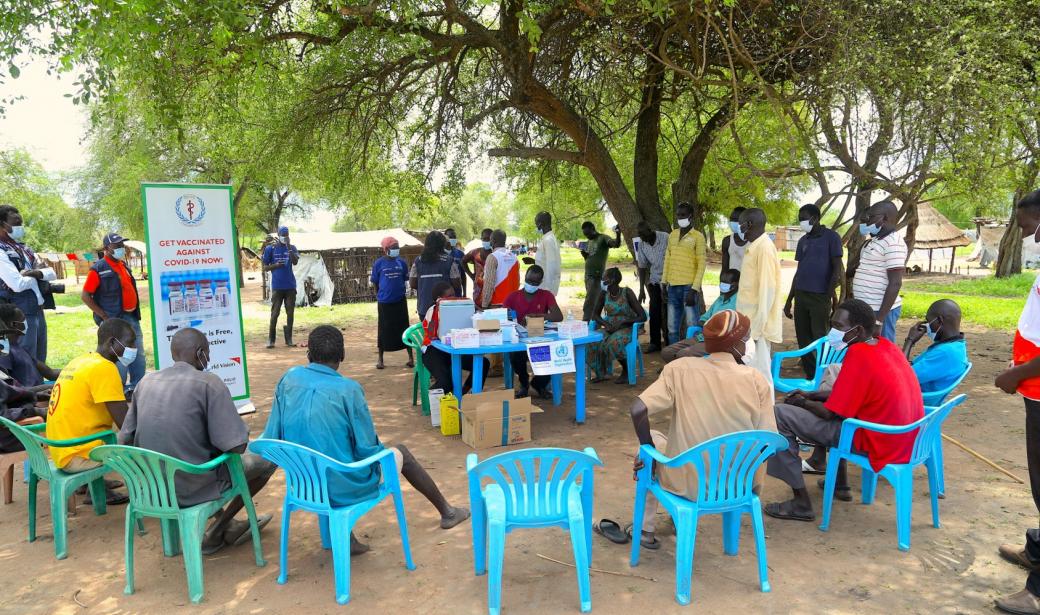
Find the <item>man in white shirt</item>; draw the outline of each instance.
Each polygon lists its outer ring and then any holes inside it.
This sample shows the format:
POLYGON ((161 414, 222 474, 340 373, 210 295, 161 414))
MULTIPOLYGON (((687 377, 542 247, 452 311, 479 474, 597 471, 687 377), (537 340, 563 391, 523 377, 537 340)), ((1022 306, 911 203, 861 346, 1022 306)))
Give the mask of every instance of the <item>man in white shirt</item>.
POLYGON ((536 264, 543 268, 544 276, 541 288, 557 295, 559 291, 561 276, 561 264, 560 245, 552 229, 552 220, 550 212, 542 211, 535 216, 535 225, 541 236, 537 244, 537 249, 534 260, 527 258, 523 259, 526 264, 536 264))
POLYGON ((877 324, 881 329, 881 336, 895 343, 896 325, 901 313, 902 300, 899 295, 907 256, 907 246, 896 230, 899 209, 890 201, 885 200, 874 204, 863 213, 860 220, 859 230, 862 235, 870 237, 861 250, 858 266, 853 266, 847 274, 852 280, 852 297, 866 302, 875 312, 877 324))
POLYGON ((3 204, 0 208, 0 247, 4 252, 0 257, 0 299, 13 303, 26 315, 26 330, 19 343, 22 348, 36 360, 45 363, 47 352, 47 333, 45 316, 42 307, 45 301, 39 283, 47 277, 54 280, 53 270, 48 270, 31 249, 21 242, 25 232, 22 217, 15 207, 3 204))
MULTIPOLYGON (((662 325, 666 318, 666 300, 661 283, 663 274, 665 256, 670 233, 652 230, 647 222, 641 221, 637 226, 637 234, 633 239, 633 245, 640 282, 639 303, 644 302, 649 290, 649 344, 644 352, 651 353, 660 351, 662 347, 662 325)), ((667 341, 667 331, 663 337, 667 341)))

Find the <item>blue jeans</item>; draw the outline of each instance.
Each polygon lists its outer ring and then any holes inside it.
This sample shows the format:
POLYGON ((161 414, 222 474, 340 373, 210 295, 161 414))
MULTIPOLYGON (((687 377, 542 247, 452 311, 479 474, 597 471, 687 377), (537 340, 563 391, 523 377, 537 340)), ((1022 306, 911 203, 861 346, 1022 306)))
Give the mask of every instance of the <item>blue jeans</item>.
MULTIPOLYGON (((881 336, 886 339, 894 343, 896 342, 896 325, 901 315, 901 306, 891 309, 882 325, 881 336)), ((876 317, 879 312, 875 312, 876 317)))
POLYGON ((133 363, 128 367, 117 361, 116 365, 122 381, 126 386, 126 390, 131 391, 134 389, 145 374, 146 368, 144 341, 139 319, 132 314, 124 313, 116 317, 130 323, 137 339, 137 345, 138 353, 133 363), (129 374, 129 384, 127 384, 127 377, 129 374))
POLYGON ((42 309, 33 315, 26 315, 26 334, 20 339, 19 344, 28 354, 37 360, 45 363, 47 354, 47 330, 45 314, 42 309))
POLYGON ((685 338, 685 332, 682 328, 684 315, 686 320, 686 326, 697 323, 699 316, 695 307, 686 305, 686 297, 691 287, 690 285, 669 285, 667 292, 668 336, 669 346, 685 338))

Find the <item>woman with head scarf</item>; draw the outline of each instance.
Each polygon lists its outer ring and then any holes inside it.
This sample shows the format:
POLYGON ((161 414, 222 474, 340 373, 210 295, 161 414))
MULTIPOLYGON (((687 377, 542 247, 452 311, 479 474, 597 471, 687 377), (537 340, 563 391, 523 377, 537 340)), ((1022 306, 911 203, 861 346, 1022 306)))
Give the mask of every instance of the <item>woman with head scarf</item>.
POLYGON ((377 338, 378 354, 377 369, 384 369, 384 352, 393 352, 406 349, 409 357, 408 367, 414 366, 411 348, 406 348, 402 339, 403 334, 410 324, 407 305, 405 281, 408 273, 407 263, 400 257, 400 248, 397 239, 391 236, 386 236, 381 243, 384 255, 375 261, 372 270, 370 280, 377 292, 378 326, 378 334, 377 338))

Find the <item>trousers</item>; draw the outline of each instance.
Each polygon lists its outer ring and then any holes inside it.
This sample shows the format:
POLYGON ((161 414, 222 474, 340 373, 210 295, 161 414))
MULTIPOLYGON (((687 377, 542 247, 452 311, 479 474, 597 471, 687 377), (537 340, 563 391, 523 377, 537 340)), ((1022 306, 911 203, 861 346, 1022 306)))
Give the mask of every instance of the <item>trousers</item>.
MULTIPOLYGON (((291 332, 293 324, 297 291, 293 289, 285 290, 272 290, 271 297, 271 311, 269 329, 269 342, 274 343, 276 336, 277 324, 283 303, 284 303, 286 314, 286 330, 291 332)), ((286 342, 291 338, 290 334, 286 334, 286 342)))
POLYGON ((647 292, 649 296, 648 331, 650 345, 660 348, 668 344, 662 342, 667 342, 667 332, 662 338, 662 329, 667 315, 665 306, 666 304, 663 291, 661 284, 651 283, 647 285, 647 292))
POLYGON ((699 322, 699 315, 695 307, 686 305, 686 297, 691 287, 690 285, 669 285, 667 292, 668 338, 668 343, 673 344, 684 338, 683 321, 685 316, 686 327, 699 322))
MULTIPOLYGON (((793 295, 794 305, 793 310, 794 324, 799 348, 804 348, 828 333, 830 327, 831 305, 831 295, 794 290, 793 295)), ((803 370, 807 379, 814 379, 816 367, 815 352, 801 356, 801 362, 803 370)))

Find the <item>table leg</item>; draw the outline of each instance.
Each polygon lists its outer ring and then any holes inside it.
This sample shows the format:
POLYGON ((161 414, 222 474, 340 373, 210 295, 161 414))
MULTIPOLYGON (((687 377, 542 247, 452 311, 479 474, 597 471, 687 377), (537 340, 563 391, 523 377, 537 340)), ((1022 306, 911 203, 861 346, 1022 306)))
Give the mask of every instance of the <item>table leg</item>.
POLYGON ((562 402, 563 380, 562 374, 555 374, 551 376, 551 383, 553 394, 553 406, 559 406, 562 402))
POLYGON ((575 378, 576 397, 575 404, 575 419, 576 423, 581 424, 585 423, 586 401, 585 397, 586 389, 586 345, 575 345, 575 352, 576 365, 575 378))
POLYGON ((483 355, 479 354, 472 355, 472 384, 471 393, 478 394, 482 392, 483 376, 483 355))
POLYGON ((461 406, 463 384, 461 364, 461 355, 454 353, 451 356, 451 364, 453 388, 455 396, 459 401, 461 406))
POLYGON ((513 389, 514 382, 512 366, 511 365, 511 358, 509 353, 502 353, 504 383, 505 389, 513 389))

